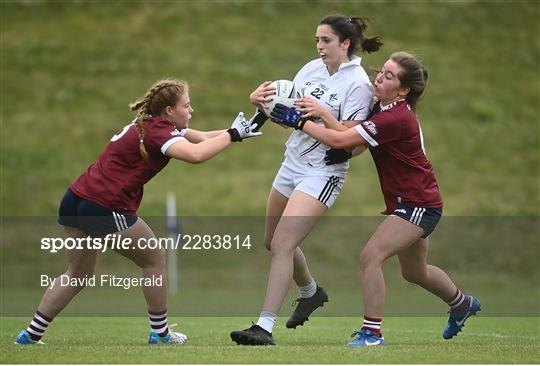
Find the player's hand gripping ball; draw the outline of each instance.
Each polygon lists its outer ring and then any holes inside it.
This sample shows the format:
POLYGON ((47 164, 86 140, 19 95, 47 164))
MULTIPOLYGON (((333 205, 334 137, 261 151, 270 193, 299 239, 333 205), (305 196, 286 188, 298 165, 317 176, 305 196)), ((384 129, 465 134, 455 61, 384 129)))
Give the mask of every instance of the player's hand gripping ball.
POLYGON ((284 105, 288 107, 293 107, 295 100, 301 97, 296 91, 295 87, 293 82, 288 80, 278 80, 274 81, 270 84, 276 88, 276 95, 270 96, 271 100, 264 105, 263 112, 270 118, 272 111, 278 103, 284 105))

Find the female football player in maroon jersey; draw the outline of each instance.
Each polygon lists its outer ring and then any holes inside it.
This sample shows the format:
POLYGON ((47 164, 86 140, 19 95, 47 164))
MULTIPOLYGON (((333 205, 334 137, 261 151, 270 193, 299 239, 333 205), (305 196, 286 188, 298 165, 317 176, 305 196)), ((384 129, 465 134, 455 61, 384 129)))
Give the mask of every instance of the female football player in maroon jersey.
MULTIPOLYGON (((138 115, 132 122, 115 134, 94 163, 69 186, 59 207, 59 223, 64 226, 66 234, 69 238, 102 237, 114 234, 131 240, 133 246, 128 249, 114 249, 120 254, 130 259, 142 269, 142 279, 151 285, 143 285, 143 292, 148 306, 151 328, 149 344, 184 344, 188 338, 184 335, 170 330, 167 321, 167 288, 165 276, 165 248, 145 249, 136 245, 142 239, 156 238, 151 229, 136 213, 143 195, 143 187, 148 181, 165 167, 171 158, 193 163, 201 163, 212 158, 234 142, 262 134, 251 131, 243 113, 239 113, 228 130, 202 132, 187 127, 193 111, 186 82, 165 78, 151 87, 143 98, 130 106, 138 115)), ((69 264, 67 271, 56 279, 46 291, 28 328, 20 332, 16 340, 18 344, 38 344, 49 324, 94 275, 98 250, 84 249, 75 249, 67 251, 69 264)))
MULTIPOLYGON (((298 110, 278 104, 272 113, 273 120, 303 131, 323 143, 334 148, 368 147, 376 165, 386 205, 384 214, 388 215, 370 238, 360 254, 360 262, 365 316, 362 328, 352 334, 357 337, 347 345, 356 347, 381 345, 385 342, 381 332, 383 308, 385 297, 385 284, 382 269, 383 261, 397 254, 403 277, 408 281, 419 285, 448 303, 450 307, 450 317, 443 334, 444 339, 453 338, 461 329, 466 319, 480 310, 480 302, 476 297, 464 295, 443 270, 427 263, 429 236, 440 220, 443 204, 433 170, 424 150, 422 132, 415 112, 417 103, 424 90, 428 75, 426 70, 412 55, 405 52, 397 52, 391 55, 377 75, 374 82, 374 95, 378 100, 367 120, 352 128, 333 125, 333 129, 322 127, 302 116, 308 109, 303 106, 309 104, 304 100, 298 100, 298 110)), ((315 111, 310 103, 310 116, 324 116, 325 121, 331 119, 325 109, 319 108, 315 111)))

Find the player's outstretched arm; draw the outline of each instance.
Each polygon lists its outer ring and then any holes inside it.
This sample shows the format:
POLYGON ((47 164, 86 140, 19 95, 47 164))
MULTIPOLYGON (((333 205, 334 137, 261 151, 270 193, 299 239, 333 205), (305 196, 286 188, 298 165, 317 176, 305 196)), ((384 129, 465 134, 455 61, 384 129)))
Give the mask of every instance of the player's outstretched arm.
POLYGON ((221 134, 227 130, 204 131, 195 130, 190 128, 188 128, 186 133, 184 136, 189 142, 194 143, 199 143, 215 137, 221 134))
POLYGON ((350 149, 362 145, 367 145, 366 141, 354 128, 350 128, 343 131, 338 131, 322 127, 311 121, 307 121, 302 128, 303 132, 309 135, 322 143, 335 149, 350 149))
POLYGON ((188 140, 179 141, 171 145, 165 152, 167 156, 180 160, 195 164, 202 163, 210 159, 218 154, 226 148, 233 142, 239 142, 246 138, 263 135, 261 132, 253 132, 250 127, 242 112, 240 112, 227 131, 226 129, 216 136, 197 143, 193 143, 188 140))
POLYGON ((272 111, 271 115, 272 121, 300 130, 326 145, 336 149, 352 148, 361 145, 367 144, 364 138, 353 128, 346 129, 345 131, 338 131, 317 125, 315 122, 302 118, 302 114, 294 108, 290 108, 282 104, 278 103, 272 111))
POLYGON ((221 152, 232 143, 231 138, 228 133, 223 133, 217 136, 198 143, 193 143, 188 140, 178 141, 171 145, 166 151, 166 155, 172 158, 194 164, 200 164, 210 159, 221 152))
POLYGON ((327 109, 314 99, 310 97, 304 97, 295 101, 295 105, 298 111, 302 113, 303 118, 312 120, 318 118, 322 120, 327 128, 333 129, 338 131, 342 131, 348 129, 332 115, 328 109, 327 109))

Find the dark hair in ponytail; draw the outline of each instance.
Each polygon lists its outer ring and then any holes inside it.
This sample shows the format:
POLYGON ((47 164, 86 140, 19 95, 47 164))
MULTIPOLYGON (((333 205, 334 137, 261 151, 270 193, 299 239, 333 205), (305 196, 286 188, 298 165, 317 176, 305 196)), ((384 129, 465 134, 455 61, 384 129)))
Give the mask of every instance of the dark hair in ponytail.
POLYGON ((350 58, 360 46, 362 52, 372 53, 380 49, 383 44, 381 37, 377 36, 370 38, 365 37, 364 33, 367 28, 367 23, 368 19, 354 16, 330 15, 320 21, 319 25, 329 25, 337 36, 338 35, 340 42, 344 42, 346 39, 350 39, 350 45, 347 52, 349 57, 350 58))

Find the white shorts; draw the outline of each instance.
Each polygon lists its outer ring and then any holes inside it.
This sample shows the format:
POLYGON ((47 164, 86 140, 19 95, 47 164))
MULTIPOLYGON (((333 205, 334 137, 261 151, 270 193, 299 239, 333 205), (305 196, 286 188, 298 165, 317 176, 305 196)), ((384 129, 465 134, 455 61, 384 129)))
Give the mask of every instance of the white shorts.
POLYGON ((329 208, 332 206, 341 192, 344 184, 344 177, 333 175, 319 175, 304 171, 299 171, 285 165, 282 165, 275 178, 272 186, 279 192, 289 199, 293 191, 297 190, 307 194, 318 200, 329 208))

